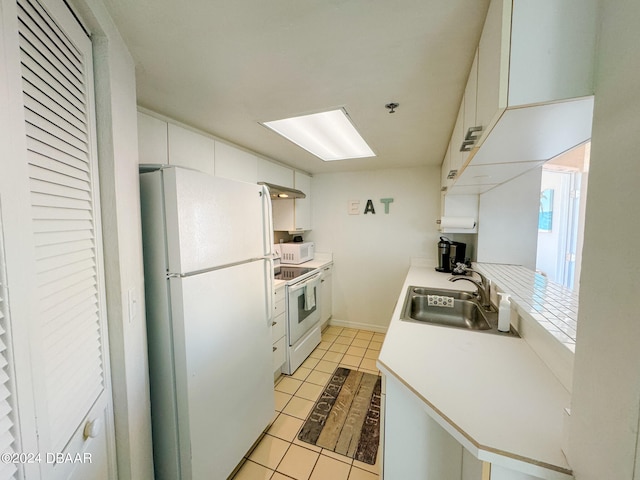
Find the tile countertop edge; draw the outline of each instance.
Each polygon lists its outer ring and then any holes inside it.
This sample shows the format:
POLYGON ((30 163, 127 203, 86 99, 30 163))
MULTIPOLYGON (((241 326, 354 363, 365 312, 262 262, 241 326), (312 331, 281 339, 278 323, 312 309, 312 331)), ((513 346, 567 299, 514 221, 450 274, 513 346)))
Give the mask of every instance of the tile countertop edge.
POLYGON ((478 458, 551 480, 572 479, 572 472, 561 450, 561 417, 570 400, 569 393, 523 339, 508 338, 424 324, 400 321, 400 314, 409 284, 455 289, 447 280, 449 276, 437 273, 429 267, 412 263, 391 320, 378 362, 380 370, 399 381, 423 402, 427 413, 478 458), (504 419, 497 404, 505 405, 512 410, 504 419), (437 370, 424 369, 419 365, 438 364, 437 370), (526 379, 522 389, 510 382, 526 379), (523 438, 522 430, 529 430, 531 438, 523 438), (451 383, 449 374, 454 375, 457 381, 451 383), (536 392, 535 399, 529 398, 532 391, 536 392))

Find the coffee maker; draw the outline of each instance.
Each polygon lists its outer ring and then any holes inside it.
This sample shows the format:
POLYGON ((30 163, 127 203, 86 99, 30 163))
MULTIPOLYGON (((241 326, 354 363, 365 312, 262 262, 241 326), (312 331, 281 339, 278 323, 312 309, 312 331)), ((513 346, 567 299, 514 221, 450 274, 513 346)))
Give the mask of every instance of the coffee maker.
POLYGON ((449 273, 453 271, 457 263, 465 263, 466 245, 465 243, 453 241, 446 237, 440 237, 440 240, 438 244, 438 265, 435 270, 439 272, 444 272, 449 273))

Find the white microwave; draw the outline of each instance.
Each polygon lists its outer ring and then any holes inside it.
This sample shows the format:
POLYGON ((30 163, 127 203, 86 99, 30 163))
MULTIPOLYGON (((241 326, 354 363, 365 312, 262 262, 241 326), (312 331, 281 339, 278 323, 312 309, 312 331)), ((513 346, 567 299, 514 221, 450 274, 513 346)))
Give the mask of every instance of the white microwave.
POLYGON ((289 242, 287 243, 281 243, 277 245, 280 255, 282 264, 300 264, 314 259, 315 244, 312 242, 289 242))

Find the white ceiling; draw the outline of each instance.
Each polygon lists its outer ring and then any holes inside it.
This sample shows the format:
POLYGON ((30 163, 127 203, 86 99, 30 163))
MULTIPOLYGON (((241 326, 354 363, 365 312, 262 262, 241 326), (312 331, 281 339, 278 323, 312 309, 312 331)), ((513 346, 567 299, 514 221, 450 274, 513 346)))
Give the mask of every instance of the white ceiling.
POLYGON ((195 0, 180 2, 173 0, 105 0, 108 7, 135 60, 139 105, 310 173, 440 164, 447 146, 490 0, 195 0), (343 106, 362 135, 376 153, 376 158, 323 162, 257 123, 343 106), (392 101, 401 104, 395 113, 390 115, 384 105, 392 101))

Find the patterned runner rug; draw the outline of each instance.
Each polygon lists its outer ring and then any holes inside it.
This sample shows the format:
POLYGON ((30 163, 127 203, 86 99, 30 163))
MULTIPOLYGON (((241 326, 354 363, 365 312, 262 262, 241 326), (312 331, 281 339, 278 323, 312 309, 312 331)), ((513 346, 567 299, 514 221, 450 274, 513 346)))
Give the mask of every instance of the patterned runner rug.
POLYGON ((375 464, 379 441, 380 427, 381 376, 338 367, 318 399, 298 435, 300 440, 338 453, 371 465, 375 464))

